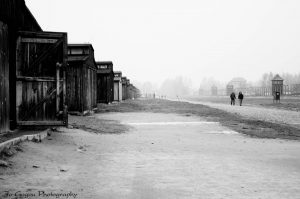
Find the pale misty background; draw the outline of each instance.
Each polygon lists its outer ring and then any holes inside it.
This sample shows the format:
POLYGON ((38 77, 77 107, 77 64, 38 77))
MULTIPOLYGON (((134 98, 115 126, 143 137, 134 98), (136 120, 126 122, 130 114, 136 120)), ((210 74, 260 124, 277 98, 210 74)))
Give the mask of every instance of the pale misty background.
POLYGON ((120 70, 138 87, 144 92, 150 92, 179 89, 185 94, 191 94, 200 88, 208 89, 212 84, 223 88, 233 77, 244 77, 250 85, 262 86, 273 75, 278 73, 293 82, 300 83, 300 36, 300 0, 219 0, 184 0, 153 0, 149 1, 137 0, 88 0, 84 1, 74 0, 26 0, 27 5, 41 26, 45 31, 55 31, 68 32, 68 43, 91 43, 95 50, 95 60, 100 61, 114 61, 114 70, 120 70))

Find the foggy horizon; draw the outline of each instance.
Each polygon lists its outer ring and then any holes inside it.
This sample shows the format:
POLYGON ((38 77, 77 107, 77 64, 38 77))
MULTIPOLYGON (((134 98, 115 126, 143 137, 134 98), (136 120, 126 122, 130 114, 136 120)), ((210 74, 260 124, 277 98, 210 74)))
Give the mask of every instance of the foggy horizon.
POLYGON ((236 77, 241 77, 253 82, 258 81, 264 73, 272 72, 276 74, 288 73, 299 74, 300 58, 300 40, 299 36, 300 30, 299 12, 300 2, 295 0, 285 1, 275 1, 269 0, 257 1, 240 1, 234 0, 226 1, 172 1, 168 0, 151 2, 132 0, 124 2, 119 0, 107 1, 90 0, 85 3, 81 1, 59 0, 46 1, 36 0, 26 0, 26 4, 41 26, 44 31, 55 31, 68 32, 68 43, 91 43, 95 51, 95 60, 100 61, 114 61, 114 70, 121 71, 134 82, 149 82, 160 85, 167 79, 175 78, 180 76, 191 80, 193 89, 199 87, 202 78, 212 78, 221 82, 227 82, 236 77))

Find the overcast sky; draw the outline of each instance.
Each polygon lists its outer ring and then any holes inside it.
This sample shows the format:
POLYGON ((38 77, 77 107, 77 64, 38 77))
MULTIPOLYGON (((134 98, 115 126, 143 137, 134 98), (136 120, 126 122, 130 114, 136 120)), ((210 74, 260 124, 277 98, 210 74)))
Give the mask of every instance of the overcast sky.
POLYGON ((57 31, 68 32, 68 43, 91 43, 95 50, 95 60, 100 61, 113 60, 115 70, 121 70, 125 76, 137 81, 151 81, 161 83, 164 79, 179 76, 190 77, 196 87, 203 77, 213 77, 222 81, 227 81, 238 76, 254 81, 259 79, 262 73, 272 71, 276 73, 288 72, 297 74, 300 70, 300 0, 294 0, 161 0, 75 0, 26 0, 27 5, 41 26, 44 31, 57 31))

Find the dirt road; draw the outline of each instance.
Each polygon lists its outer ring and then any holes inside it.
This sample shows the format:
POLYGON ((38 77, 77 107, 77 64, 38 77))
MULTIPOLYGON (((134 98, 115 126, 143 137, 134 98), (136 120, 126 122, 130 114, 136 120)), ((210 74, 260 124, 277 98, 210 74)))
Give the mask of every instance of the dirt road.
POLYGON ((95 115, 100 120, 119 120, 122 125, 128 126, 126 133, 110 134, 96 134, 77 129, 65 129, 52 135, 50 140, 46 140, 41 143, 26 143, 22 145, 24 152, 18 154, 11 159, 12 168, 0 169, 0 193, 3 198, 15 198, 7 195, 22 194, 36 195, 30 198, 68 198, 96 199, 101 198, 227 198, 279 198, 292 199, 300 197, 300 161, 299 157, 300 145, 298 141, 250 138, 230 130, 214 122, 207 122, 202 118, 191 116, 181 116, 173 114, 151 113, 143 113, 109 113, 95 115))
POLYGON ((300 112, 296 111, 287 110, 283 110, 272 108, 266 108, 261 106, 247 105, 241 106, 235 105, 237 106, 231 106, 230 104, 226 104, 207 102, 203 102, 187 100, 183 101, 195 104, 200 104, 219 109, 228 112, 241 115, 242 116, 250 119, 266 121, 274 123, 278 123, 287 124, 295 127, 300 128, 300 112))

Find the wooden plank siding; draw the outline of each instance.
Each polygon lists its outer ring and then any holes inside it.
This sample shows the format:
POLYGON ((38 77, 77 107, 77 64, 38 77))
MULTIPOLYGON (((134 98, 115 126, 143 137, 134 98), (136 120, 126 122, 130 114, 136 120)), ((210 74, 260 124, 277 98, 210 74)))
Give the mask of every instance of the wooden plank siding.
POLYGON ((26 6, 24 0, 0 0, 0 21, 8 25, 8 29, 9 61, 9 99, 10 125, 10 129, 15 129, 17 120, 16 105, 16 42, 18 35, 18 31, 42 31, 40 26, 29 10, 26 6))
POLYGON ((67 47, 67 33, 41 32, 19 32, 19 36, 17 41, 16 80, 16 101, 17 123, 20 126, 28 123, 37 123, 41 121, 48 121, 49 125, 52 125, 51 121, 55 124, 59 122, 62 126, 67 124, 67 117, 65 109, 65 75, 67 47), (57 41, 54 43, 47 42, 48 39, 57 41), (30 42, 31 38, 36 41, 38 40, 41 42, 30 42))
POLYGON ((66 76, 67 82, 67 98, 68 110, 71 111, 75 110, 81 112, 83 111, 83 107, 82 104, 83 104, 82 100, 84 100, 80 97, 76 97, 78 96, 82 96, 84 95, 83 92, 82 87, 83 89, 83 78, 81 78, 84 69, 76 64, 77 63, 73 63, 69 62, 68 65, 66 75, 67 73, 67 78, 66 76))
POLYGON ((85 73, 85 77, 86 81, 84 81, 86 90, 85 100, 84 107, 84 111, 90 111, 97 107, 97 101, 96 99, 97 97, 96 91, 97 92, 96 86, 97 88, 96 79, 96 68, 94 67, 90 67, 90 65, 86 65, 85 67, 86 69, 84 75, 85 73))
POLYGON ((94 52, 93 48, 91 44, 69 44, 68 47, 68 56, 67 79, 67 95, 68 109, 70 113, 75 113, 84 114, 91 111, 97 107, 97 71, 96 64, 94 58, 94 52))
POLYGON ((121 81, 122 83, 122 100, 126 100, 127 98, 127 88, 126 84, 127 82, 127 78, 126 77, 122 77, 121 81))
POLYGON ((42 31, 41 27, 40 26, 30 11, 27 7, 24 0, 0 0, 0 20, 7 24, 8 25, 11 32, 11 33, 19 31, 42 31))
POLYGON ((8 26, 2 22, 0 20, 0 134, 5 133, 9 131, 10 123, 10 115, 9 96, 9 56, 8 35, 8 26))
POLYGON ((114 82, 113 63, 109 61, 105 61, 107 62, 96 62, 97 66, 97 103, 112 103, 113 101, 113 94, 114 88, 113 86, 114 82))
POLYGON ((122 82, 121 80, 122 76, 122 72, 120 71, 115 71, 114 74, 114 101, 119 102, 123 101, 122 100, 122 82))
POLYGON ((131 99, 130 88, 130 81, 128 78, 126 81, 126 99, 131 99))

